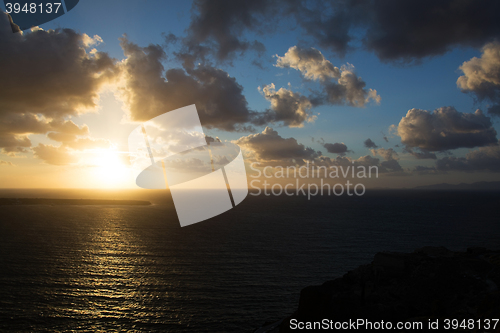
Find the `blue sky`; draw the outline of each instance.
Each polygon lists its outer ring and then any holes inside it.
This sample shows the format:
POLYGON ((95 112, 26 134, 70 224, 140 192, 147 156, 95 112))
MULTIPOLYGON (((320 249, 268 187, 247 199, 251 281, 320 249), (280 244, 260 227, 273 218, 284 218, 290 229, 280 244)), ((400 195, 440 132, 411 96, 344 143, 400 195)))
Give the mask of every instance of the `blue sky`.
MULTIPOLYGON (((458 68, 463 62, 481 54, 479 50, 472 48, 457 48, 447 54, 426 59, 420 65, 404 66, 382 63, 374 54, 360 50, 348 53, 344 58, 337 57, 333 54, 316 46, 336 67, 350 62, 369 87, 376 89, 382 98, 381 105, 370 105, 361 109, 344 106, 327 106, 316 108, 315 112, 321 113, 321 121, 306 125, 307 135, 303 129, 291 129, 283 128, 280 132, 307 141, 309 136, 347 140, 351 134, 353 140, 358 137, 358 133, 353 133, 353 127, 363 127, 366 135, 376 141, 381 141, 380 131, 387 132, 390 125, 398 122, 411 107, 432 110, 442 106, 454 106, 461 112, 472 112, 481 106, 468 95, 461 92, 456 85, 456 80, 460 75, 458 68)), ((142 46, 164 43, 163 34, 168 33, 183 35, 189 25, 191 13, 191 3, 187 1, 149 1, 120 0, 96 1, 88 0, 80 2, 77 9, 54 21, 42 25, 42 29, 70 28, 90 36, 99 35, 105 41, 97 48, 118 59, 123 59, 123 52, 117 39, 126 33, 129 40, 142 46)), ((270 106, 258 91, 257 87, 275 82, 276 87, 286 87, 289 81, 296 90, 305 91, 306 87, 297 70, 276 68, 274 55, 284 55, 288 48, 307 38, 298 28, 292 30, 288 29, 294 22, 281 22, 277 33, 260 39, 265 45, 267 50, 262 58, 266 70, 262 70, 250 64, 255 55, 250 54, 233 61, 233 66, 223 64, 219 66, 236 78, 243 87, 251 108, 260 111, 270 106)), ((165 61, 165 67, 180 67, 177 61, 165 61)), ((352 142, 353 149, 357 146, 360 153, 363 149, 362 142, 352 142)), ((227 139, 236 139, 240 135, 226 132, 227 139)))

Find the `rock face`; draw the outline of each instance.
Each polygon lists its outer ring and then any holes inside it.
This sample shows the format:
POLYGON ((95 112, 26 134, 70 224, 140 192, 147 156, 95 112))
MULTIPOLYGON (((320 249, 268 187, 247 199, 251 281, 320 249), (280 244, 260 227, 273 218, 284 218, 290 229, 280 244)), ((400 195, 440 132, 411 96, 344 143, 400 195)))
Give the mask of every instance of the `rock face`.
MULTIPOLYGON (((298 331, 290 329, 290 320, 295 319, 302 322, 320 321, 326 318, 335 321, 344 321, 359 319, 393 321, 419 321, 428 322, 428 319, 491 319, 500 317, 500 251, 493 251, 481 248, 470 248, 465 252, 454 252, 442 247, 425 247, 408 254, 389 252, 376 254, 372 263, 350 271, 342 277, 325 283, 320 286, 308 286, 301 291, 298 309, 292 316, 283 320, 280 326, 280 332, 298 331)), ((494 332, 500 332, 500 322, 494 332)))

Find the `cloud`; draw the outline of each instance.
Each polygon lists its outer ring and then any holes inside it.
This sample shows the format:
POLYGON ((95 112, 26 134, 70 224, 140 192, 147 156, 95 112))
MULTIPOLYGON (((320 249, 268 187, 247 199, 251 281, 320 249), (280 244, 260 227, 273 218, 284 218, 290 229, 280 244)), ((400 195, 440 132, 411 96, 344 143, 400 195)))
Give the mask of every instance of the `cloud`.
POLYGON ((333 159, 323 156, 318 157, 315 161, 315 164, 319 166, 336 167, 342 167, 352 166, 356 167, 360 166, 369 167, 377 167, 379 173, 388 175, 393 176, 406 176, 408 175, 400 165, 398 161, 393 159, 391 160, 381 162, 379 158, 376 158, 369 155, 361 156, 356 159, 351 158, 342 156, 338 156, 337 158, 333 159))
POLYGON ((96 108, 100 88, 113 76, 115 68, 113 61, 106 53, 101 52, 87 53, 84 44, 84 36, 69 29, 45 31, 40 30, 24 35, 12 33, 6 16, 2 14, 0 18, 0 41, 2 45, 2 51, 0 55, 0 67, 2 75, 5 79, 0 82, 0 107, 4 112, 27 112, 49 116, 73 115, 96 108))
POLYGON ((387 149, 383 148, 378 148, 380 149, 371 149, 372 154, 375 156, 379 155, 380 156, 384 159, 384 161, 380 163, 381 167, 385 169, 389 170, 393 172, 403 172, 403 168, 401 166, 398 161, 399 160, 399 156, 397 152, 392 148, 387 149))
POLYGON ((77 138, 75 135, 66 133, 49 133, 48 137, 53 140, 61 142, 60 146, 56 146, 48 144, 38 144, 38 146, 31 148, 34 153, 34 157, 42 160, 48 164, 60 166, 75 164, 80 161, 80 156, 77 152, 94 149, 108 149, 112 147, 111 141, 104 139, 97 139, 89 137, 77 138))
POLYGON ((403 168, 401 166, 397 160, 393 159, 392 160, 384 161, 380 163, 380 166, 382 169, 381 173, 382 172, 385 170, 387 170, 387 172, 395 172, 399 173, 400 172, 404 172, 403 168))
MULTIPOLYGON (((430 0, 422 1, 404 1, 392 0, 383 2, 375 1, 365 2, 364 13, 361 24, 367 28, 364 43, 367 48, 374 51, 381 60, 397 60, 420 59, 424 57, 442 54, 457 46, 470 46, 477 47, 498 36, 500 32, 500 23, 494 17, 500 9, 500 4, 495 2, 483 2, 471 0, 462 1, 456 0, 434 1, 430 0)), ((348 15, 359 8, 357 2, 353 0, 347 2, 348 15)))
POLYGON ((263 125, 270 122, 277 122, 281 121, 285 126, 294 127, 302 127, 305 122, 314 122, 316 116, 312 115, 310 110, 312 105, 308 98, 285 88, 280 88, 277 92, 275 89, 275 85, 271 83, 270 85, 267 85, 262 88, 262 93, 267 100, 271 102, 271 109, 261 114, 253 122, 259 125, 263 125))
POLYGON ((89 129, 87 125, 78 126, 73 121, 65 120, 48 120, 43 117, 35 116, 31 114, 18 114, 17 117, 6 118, 7 121, 0 126, 0 130, 6 131, 11 141, 3 141, 0 135, 0 144, 3 148, 3 152, 11 155, 17 153, 21 153, 28 152, 28 148, 31 147, 31 142, 27 136, 19 136, 13 133, 17 132, 35 134, 43 134, 47 133, 47 137, 52 140, 62 143, 59 147, 41 144, 32 148, 35 158, 43 159, 46 163, 56 165, 65 165, 75 163, 79 160, 74 154, 76 150, 80 150, 99 148, 111 148, 111 141, 103 139, 96 139, 89 137, 89 129), (12 140, 13 137, 18 140, 12 140))
POLYGON ((499 117, 500 117, 500 105, 498 104, 496 105, 494 105, 488 108, 488 114, 492 116, 499 117))
POLYGON ((314 48, 300 48, 296 46, 292 46, 282 57, 278 56, 276 66, 283 68, 292 68, 300 71, 306 79, 313 80, 319 80, 324 81, 333 78, 340 78, 340 71, 338 67, 334 67, 331 62, 326 59, 320 51, 314 48))
POLYGON ((405 1, 391 0, 387 1, 350 0, 346 1, 322 3, 312 7, 305 0, 293 4, 293 13, 299 23, 322 47, 326 47, 341 55, 345 54, 358 40, 362 41, 363 47, 374 52, 380 59, 390 61, 409 61, 426 57, 442 54, 457 46, 479 46, 499 35, 500 25, 494 14, 500 10, 500 4, 493 2, 481 2, 470 0, 463 1, 455 0, 434 1, 430 0, 420 1, 405 1))
POLYGON ((236 54, 252 49, 262 50, 263 46, 256 41, 248 41, 245 37, 246 31, 264 35, 274 31, 279 23, 292 17, 310 41, 343 57, 350 50, 360 46, 375 53, 381 60, 407 62, 445 53, 454 47, 461 46, 478 47, 500 36, 500 23, 496 16, 500 9, 500 3, 492 1, 455 0, 431 1, 408 1, 390 0, 386 1, 354 0, 323 2, 313 2, 302 0, 293 1, 281 0, 276 1, 262 0, 247 2, 198 0, 193 3, 193 14, 187 37, 182 40, 189 52, 194 53, 201 46, 213 52, 218 60, 230 59, 236 54))
POLYGON ((387 149, 383 148, 378 148, 380 149, 372 149, 370 150, 374 156, 377 156, 378 155, 384 158, 384 160, 388 161, 391 160, 395 160, 399 159, 399 156, 397 152, 392 148, 387 149))
POLYGON ((437 160, 435 169, 439 172, 453 171, 474 172, 483 172, 487 171, 492 172, 500 172, 500 146, 494 146, 482 147, 476 150, 471 151, 464 157, 446 157, 437 160))
POLYGON ((401 138, 402 143, 411 148, 419 148, 425 151, 440 151, 459 148, 470 148, 495 144, 497 143, 496 132, 492 125, 490 118, 486 117, 479 109, 474 113, 464 113, 458 112, 454 107, 443 107, 430 112, 425 110, 415 109, 409 110, 406 116, 402 118, 397 128, 397 133, 401 138))
POLYGON ((444 174, 447 172, 441 172, 439 171, 434 167, 419 166, 421 165, 417 166, 411 170, 412 173, 420 175, 437 175, 444 174))
POLYGON ((77 135, 81 135, 88 134, 88 128, 85 124, 81 127, 77 126, 72 120, 66 120, 47 118, 42 115, 40 115, 29 113, 6 113, 4 114, 0 114, 2 121, 0 124, 0 132, 4 133, 29 134, 33 133, 36 134, 42 134, 51 131, 56 131, 66 133, 71 133, 77 135))
POLYGON ((3 79, 0 83, 0 144, 1 152, 9 154, 26 152, 31 145, 29 134, 44 134, 51 131, 68 133, 68 126, 77 126, 66 118, 70 116, 92 111, 96 109, 100 92, 105 84, 112 82, 116 76, 117 70, 115 63, 106 53, 86 50, 89 40, 100 40, 99 36, 90 37, 84 34, 80 34, 68 29, 44 31, 38 30, 28 33, 12 33, 11 24, 7 15, 0 13, 0 43, 2 47, 0 54, 0 70, 3 79))
POLYGON ((77 140, 77 135, 71 133, 51 132, 47 134, 47 137, 52 140, 60 142, 64 142, 73 141, 77 140))
MULTIPOLYGON (((123 38, 121 45, 127 58, 121 63, 124 75, 124 85, 121 90, 120 98, 124 101, 129 111, 129 116, 132 121, 142 121, 150 119, 167 111, 195 103, 197 107, 203 125, 209 128, 216 128, 228 131, 252 131, 251 124, 260 126, 280 122, 285 126, 294 127, 301 127, 307 122, 312 122, 317 118, 310 112, 313 105, 310 98, 285 88, 276 89, 273 83, 267 85, 260 89, 263 95, 271 104, 270 108, 262 112, 250 110, 243 92, 243 87, 225 72, 206 63, 195 66, 191 59, 180 68, 166 70, 165 78, 163 74, 164 68, 161 62, 165 55, 161 47, 157 45, 150 45, 144 48, 136 45, 123 38)), ((340 104, 348 101, 364 104, 370 93, 363 90, 364 82, 360 85, 352 84, 346 73, 339 73, 339 82, 344 82, 340 86, 336 103, 340 104), (354 92, 355 88, 363 91, 354 92)), ((325 95, 324 100, 329 100, 325 95)), ((171 36, 167 39, 175 38, 171 36)))
POLYGON ((312 160, 320 155, 320 153, 310 148, 298 143, 296 139, 292 138, 283 138, 278 133, 270 127, 266 127, 262 133, 258 133, 243 137, 235 141, 235 143, 247 150, 250 154, 250 159, 269 164, 277 163, 277 165, 283 165, 279 163, 294 164, 302 164, 308 160, 312 160))
POLYGON ((13 33, 19 33, 23 34, 23 33, 19 26, 13 22, 12 18, 10 14, 6 13, 7 17, 8 20, 11 27, 13 33))
POLYGON ((324 142, 323 147, 330 153, 338 154, 342 156, 346 154, 348 152, 350 152, 347 147, 344 143, 325 143, 324 142))
POLYGON ((15 156, 20 153, 28 152, 28 148, 31 147, 31 142, 27 136, 19 135, 13 135, 9 133, 0 133, 0 147, 2 147, 2 153, 11 156, 15 156))
POLYGON ((242 124, 250 122, 256 113, 250 110, 243 92, 243 87, 237 83, 235 78, 229 76, 225 71, 206 65, 202 65, 194 69, 185 70, 177 68, 167 70, 163 77, 164 68, 161 62, 165 55, 161 47, 157 45, 152 45, 142 48, 130 42, 125 38, 121 38, 121 44, 126 58, 120 65, 122 69, 124 82, 119 98, 123 100, 128 110, 130 121, 145 121, 164 113, 187 105, 196 104, 203 126, 210 128, 216 128, 228 131, 248 130, 242 124))
POLYGON ((253 123, 259 125, 281 121, 285 126, 294 127, 302 127, 305 122, 313 122, 317 117, 311 114, 311 108, 322 104, 347 105, 362 107, 371 100, 375 100, 379 104, 380 98, 374 89, 365 90, 365 81, 355 75, 354 66, 350 65, 339 68, 333 66, 322 54, 319 50, 312 48, 301 48, 293 45, 282 57, 277 56, 277 67, 298 69, 307 80, 319 80, 322 87, 322 92, 309 97, 304 96, 299 93, 281 87, 277 92, 274 83, 264 86, 261 90, 265 98, 271 102, 271 108, 262 114, 254 115, 253 123))
POLYGON ((107 149, 111 147, 112 145, 110 141, 105 139, 97 139, 86 137, 88 138, 80 138, 73 140, 64 142, 62 147, 67 147, 75 150, 96 149, 100 148, 101 149, 107 149))
POLYGON ((500 42, 493 42, 485 45, 482 49, 482 54, 480 58, 475 57, 463 63, 459 69, 465 74, 458 78, 457 85, 463 92, 473 94, 479 101, 488 100, 495 104, 489 107, 488 113, 493 116, 500 116, 500 42))
POLYGON ((89 137, 90 132, 87 125, 83 125, 80 127, 71 121, 66 121, 64 122, 56 122, 57 126, 53 127, 59 131, 55 132, 49 132, 46 136, 50 139, 62 143, 61 147, 70 148, 76 150, 80 150, 102 148, 111 148, 111 142, 106 139, 97 139, 89 137))
POLYGON ((191 54, 204 43, 210 46, 210 50, 214 49, 215 57, 219 60, 224 60, 233 57, 236 52, 243 52, 251 49, 262 52, 264 47, 263 44, 257 41, 248 41, 241 37, 245 30, 257 30, 263 26, 266 18, 271 16, 277 6, 271 1, 262 0, 250 1, 223 1, 197 0, 193 2, 193 13, 190 25, 187 30, 188 34, 183 43, 191 54))
POLYGON ((500 102, 500 43, 494 42, 485 45, 482 49, 482 54, 480 58, 475 57, 470 60, 463 63, 459 68, 464 74, 457 79, 457 86, 464 92, 473 93, 480 100, 488 99, 494 102, 500 102))
POLYGON ((260 163, 260 166, 282 166, 303 165, 309 161, 311 165, 333 167, 346 166, 376 166, 380 173, 384 173, 392 175, 407 175, 403 170, 396 159, 397 155, 394 151, 389 150, 380 152, 387 160, 381 162, 380 159, 367 155, 354 159, 340 155, 333 159, 324 155, 320 152, 297 142, 296 138, 283 138, 273 128, 267 127, 263 132, 242 137, 234 142, 246 152, 245 156, 248 161, 260 163))
POLYGON ((84 33, 83 35, 82 33, 82 42, 85 48, 103 43, 103 41, 101 37, 97 35, 95 35, 92 37, 91 37, 84 33))
POLYGON ((59 147, 56 147, 52 145, 39 144, 38 146, 32 148, 35 156, 48 164, 56 165, 60 166, 65 165, 76 163, 79 161, 79 158, 73 154, 69 149, 63 146, 59 147))
POLYGON ((405 146, 404 151, 410 154, 416 158, 417 159, 437 159, 437 157, 435 153, 432 153, 426 150, 418 149, 420 148, 414 149, 405 146))
POLYGON ((324 82, 324 91, 326 94, 326 98, 319 96, 319 99, 329 104, 338 105, 342 105, 346 104, 351 106, 362 107, 371 100, 372 100, 379 104, 381 100, 381 98, 374 89, 365 89, 366 83, 361 78, 356 75, 353 65, 348 64, 347 66, 341 66, 341 75, 337 82, 324 82))
POLYGON ((48 132, 48 137, 52 139, 55 138, 60 141, 76 139, 77 135, 86 135, 90 132, 88 128, 85 124, 80 127, 70 120, 53 119, 44 117, 43 115, 38 115, 30 113, 0 113, 0 141, 0 145, 3 153, 11 155, 17 153, 23 153, 28 151, 27 148, 31 147, 31 141, 28 136, 31 134, 44 134, 48 132))
POLYGON ((221 141, 218 137, 214 138, 210 136, 207 136, 206 134, 205 139, 208 145, 209 144, 214 144, 221 143, 221 141))
POLYGON ((43 160, 49 164, 60 165, 64 165, 77 162, 78 160, 73 154, 74 150, 80 150, 96 148, 108 148, 112 146, 109 140, 101 139, 95 139, 88 137, 90 133, 87 125, 79 126, 70 120, 52 119, 42 116, 29 113, 11 113, 3 116, 3 121, 0 125, 0 145, 4 154, 14 156, 19 153, 27 153, 32 144, 28 136, 30 134, 43 134, 47 133, 47 138, 63 143, 59 147, 41 144, 31 149, 35 152, 35 157, 43 160))
POLYGON ((367 139, 363 142, 365 147, 368 148, 378 148, 378 146, 369 138, 367 139))
POLYGON ((370 89, 365 89, 366 84, 361 78, 357 76, 353 64, 342 65, 341 68, 335 67, 326 59, 320 51, 314 48, 301 48, 297 46, 293 46, 287 51, 283 57, 277 56, 277 67, 289 68, 293 68, 300 71, 304 78, 311 80, 319 80, 323 90, 324 91, 309 99, 314 100, 315 105, 327 104, 338 105, 346 105, 362 107, 372 99, 378 104, 381 99, 376 90, 370 89))
POLYGON ((14 164, 12 162, 8 161, 6 161, 0 160, 0 166, 14 166, 14 164))

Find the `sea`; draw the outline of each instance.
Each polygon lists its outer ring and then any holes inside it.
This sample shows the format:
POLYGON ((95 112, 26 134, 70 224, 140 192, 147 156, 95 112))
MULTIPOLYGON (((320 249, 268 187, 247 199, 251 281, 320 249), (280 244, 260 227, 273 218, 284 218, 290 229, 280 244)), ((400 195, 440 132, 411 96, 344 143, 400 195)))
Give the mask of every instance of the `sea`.
POLYGON ((499 192, 459 191, 369 190, 362 196, 317 196, 308 200, 307 196, 284 196, 249 195, 240 205, 221 215, 193 225, 181 228, 168 191, 126 190, 119 191, 73 190, 39 190, 0 190, 0 197, 67 198, 80 199, 131 199, 152 201, 152 206, 74 206, 46 205, 0 206, 0 332, 251 332, 263 324, 276 321, 291 314, 297 308, 301 289, 337 278, 360 265, 370 263, 377 252, 385 251, 411 252, 423 246, 444 246, 452 250, 464 251, 469 247, 500 248, 499 192))

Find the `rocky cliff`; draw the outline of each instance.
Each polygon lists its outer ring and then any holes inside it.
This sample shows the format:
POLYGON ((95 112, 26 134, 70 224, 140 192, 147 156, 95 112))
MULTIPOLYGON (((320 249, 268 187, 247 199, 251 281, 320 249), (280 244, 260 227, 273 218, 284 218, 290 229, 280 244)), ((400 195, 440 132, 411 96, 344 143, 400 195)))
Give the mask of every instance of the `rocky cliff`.
MULTIPOLYGON (((443 325, 445 319, 476 319, 475 328, 469 331, 486 332, 500 332, 500 322, 495 329, 484 329, 486 319, 500 318, 500 251, 493 251, 481 248, 470 248, 465 252, 454 252, 442 247, 426 247, 417 250, 413 253, 400 253, 388 252, 376 254, 372 263, 350 271, 342 277, 325 283, 320 286, 308 286, 301 291, 299 305, 297 311, 282 321, 279 327, 280 332, 296 332, 298 328, 292 329, 290 323, 321 321, 325 319, 342 322, 356 319, 412 322, 419 321, 426 323, 437 320, 443 325), (483 329, 479 329, 479 324, 483 324, 483 329)), ((439 332, 444 328, 440 326, 439 332)))

